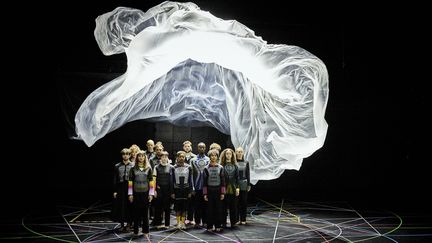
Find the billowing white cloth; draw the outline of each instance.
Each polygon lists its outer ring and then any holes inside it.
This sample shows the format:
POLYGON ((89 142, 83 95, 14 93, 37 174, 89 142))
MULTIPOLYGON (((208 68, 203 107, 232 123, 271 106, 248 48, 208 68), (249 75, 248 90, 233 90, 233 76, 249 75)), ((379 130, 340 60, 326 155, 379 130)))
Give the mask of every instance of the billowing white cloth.
POLYGON ((328 75, 324 62, 300 47, 280 44, 268 44, 247 27, 234 20, 221 20, 192 3, 165 2, 144 12, 136 9, 121 7, 100 16, 96 20, 95 38, 104 55, 109 55, 126 52, 128 65, 126 73, 100 87, 88 96, 81 106, 75 117, 77 137, 90 146, 110 132, 133 120, 144 119, 155 121, 165 121, 184 126, 212 126, 231 136, 234 147, 243 146, 246 158, 250 163, 252 182, 277 178, 287 169, 299 169, 304 159, 322 146, 326 136, 327 124, 324 118, 328 95, 328 75))

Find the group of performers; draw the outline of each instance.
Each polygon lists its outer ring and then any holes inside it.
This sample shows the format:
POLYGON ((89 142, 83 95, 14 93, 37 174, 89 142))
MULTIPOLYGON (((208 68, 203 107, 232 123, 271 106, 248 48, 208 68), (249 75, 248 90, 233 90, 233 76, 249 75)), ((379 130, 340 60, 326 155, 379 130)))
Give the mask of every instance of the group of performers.
POLYGON ((192 154, 192 143, 188 141, 183 142, 183 151, 178 151, 173 162, 169 159, 169 153, 165 151, 161 141, 155 144, 153 140, 148 140, 146 144, 147 150, 142 150, 136 145, 121 150, 122 161, 115 165, 114 176, 114 200, 112 212, 113 219, 120 224, 122 232, 129 232, 133 227, 133 232, 137 236, 141 225, 143 234, 148 237, 149 229, 149 218, 152 218, 152 224, 158 229, 166 229, 170 227, 171 206, 173 201, 177 223, 176 228, 181 229, 186 229, 186 225, 205 228, 209 231, 214 231, 218 232, 227 227, 227 216, 229 215, 229 227, 234 228, 239 224, 246 224, 247 202, 247 195, 250 188, 250 182, 249 163, 244 160, 244 150, 240 147, 234 149, 228 148, 221 151, 220 145, 213 143, 206 155, 206 145, 201 141, 197 146, 198 155, 192 154))

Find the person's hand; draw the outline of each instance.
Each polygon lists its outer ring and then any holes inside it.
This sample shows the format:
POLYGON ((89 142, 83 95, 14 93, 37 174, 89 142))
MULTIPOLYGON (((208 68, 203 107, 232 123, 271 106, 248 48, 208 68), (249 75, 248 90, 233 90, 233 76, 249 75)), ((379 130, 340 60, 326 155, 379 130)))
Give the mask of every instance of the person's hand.
POLYGON ((204 195, 204 200, 207 201, 208 201, 208 199, 207 195, 204 195))
POLYGON ((133 203, 133 195, 129 195, 129 197, 128 197, 130 202, 133 203))
POLYGON ((153 196, 151 195, 149 195, 148 200, 149 198, 149 202, 151 202, 153 200, 153 196))
POLYGON ((117 196, 117 192, 114 192, 113 195, 114 198, 118 197, 117 196))
POLYGON ((239 196, 240 190, 241 189, 237 188, 236 189, 235 195, 238 196, 239 196))
POLYGON ((175 199, 175 194, 171 194, 171 198, 174 199, 175 199))
POLYGON ((224 200, 224 194, 221 194, 220 196, 220 200, 224 200))
POLYGON ((251 189, 251 186, 249 185, 247 188, 248 193, 251 189))
POLYGON ((154 196, 152 197, 157 198, 157 191, 154 191, 154 196))

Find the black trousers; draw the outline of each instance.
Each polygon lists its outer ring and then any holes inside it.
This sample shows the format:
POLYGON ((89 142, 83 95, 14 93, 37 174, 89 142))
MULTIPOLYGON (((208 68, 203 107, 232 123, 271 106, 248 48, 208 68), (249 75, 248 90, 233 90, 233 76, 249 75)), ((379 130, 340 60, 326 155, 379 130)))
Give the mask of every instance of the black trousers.
POLYGON ((221 193, 220 192, 220 187, 208 187, 208 191, 207 198, 208 196, 207 215, 207 229, 212 229, 214 225, 217 229, 222 227, 221 215, 222 217, 222 205, 223 201, 220 198, 221 193))
POLYGON ((202 224, 207 223, 207 209, 206 211, 207 202, 204 200, 203 195, 203 191, 201 190, 197 190, 194 197, 194 213, 195 223, 197 224, 204 223, 202 224))
POLYGON ((235 225, 236 224, 238 220, 237 203, 237 197, 234 195, 236 194, 225 194, 224 202, 224 206, 223 208, 224 210, 222 222, 223 225, 226 226, 226 218, 228 214, 228 210, 229 212, 229 214, 231 226, 235 225))
POLYGON ((245 189, 244 191, 240 190, 239 199, 239 215, 240 221, 246 221, 247 207, 247 197, 248 193, 245 189))
POLYGON ((148 216, 149 208, 148 191, 146 192, 134 192, 133 196, 134 222, 134 233, 138 235, 138 228, 140 224, 142 225, 142 229, 143 233, 149 233, 149 214, 148 216))
POLYGON ((162 224, 162 215, 164 212, 165 226, 169 226, 170 224, 170 214, 171 208, 170 210, 171 198, 170 191, 168 187, 162 187, 159 189, 157 189, 157 196, 155 204, 155 210, 154 221, 156 226, 162 224))

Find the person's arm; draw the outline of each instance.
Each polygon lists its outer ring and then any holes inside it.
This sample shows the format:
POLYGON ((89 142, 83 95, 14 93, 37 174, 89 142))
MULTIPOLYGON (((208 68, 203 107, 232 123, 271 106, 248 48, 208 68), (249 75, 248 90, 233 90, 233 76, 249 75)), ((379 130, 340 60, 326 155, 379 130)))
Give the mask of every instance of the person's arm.
POLYGON ((203 189, 203 195, 207 195, 208 179, 208 171, 206 167, 203 172, 203 186, 202 191, 203 189))
POLYGON ((189 172, 188 175, 189 173, 188 179, 189 189, 189 193, 193 193, 191 192, 194 191, 194 187, 192 177, 192 168, 190 165, 188 168, 189 172))
POLYGON ((208 177, 208 172, 207 168, 208 167, 204 168, 203 175, 202 173, 203 179, 202 177, 203 181, 203 188, 202 188, 204 200, 207 201, 208 201, 207 189, 208 185, 207 181, 208 177))
POLYGON ((238 164, 237 166, 235 163, 235 176, 234 180, 235 184, 235 195, 238 196, 239 196, 240 190, 239 172, 238 164))
POLYGON ((113 175, 113 196, 115 199, 117 194, 117 190, 118 174, 117 176, 118 170, 116 165, 114 166, 113 175))
POLYGON ((249 162, 246 162, 246 170, 247 186, 247 191, 249 191, 251 187, 250 184, 250 175, 249 162))
POLYGON ((174 188, 175 180, 176 182, 175 178, 176 174, 175 176, 175 169, 173 169, 171 174, 170 177, 170 194, 173 199, 175 199, 174 188))
POLYGON ((223 196, 226 192, 226 184, 225 177, 226 179, 225 174, 225 170, 222 166, 220 173, 220 180, 221 184, 220 182, 221 191, 220 191, 223 196))
POLYGON ((130 170, 129 174, 128 183, 128 195, 131 196, 133 195, 133 183, 135 179, 134 169, 133 166, 130 170))
POLYGON ((154 196, 155 188, 155 180, 153 178, 153 171, 151 167, 150 166, 148 175, 149 187, 149 196, 154 196))
POLYGON ((169 187, 169 192, 171 196, 174 192, 174 181, 173 177, 174 171, 174 167, 172 165, 168 164, 167 166, 171 167, 170 168, 170 174, 169 172, 170 176, 169 187))

